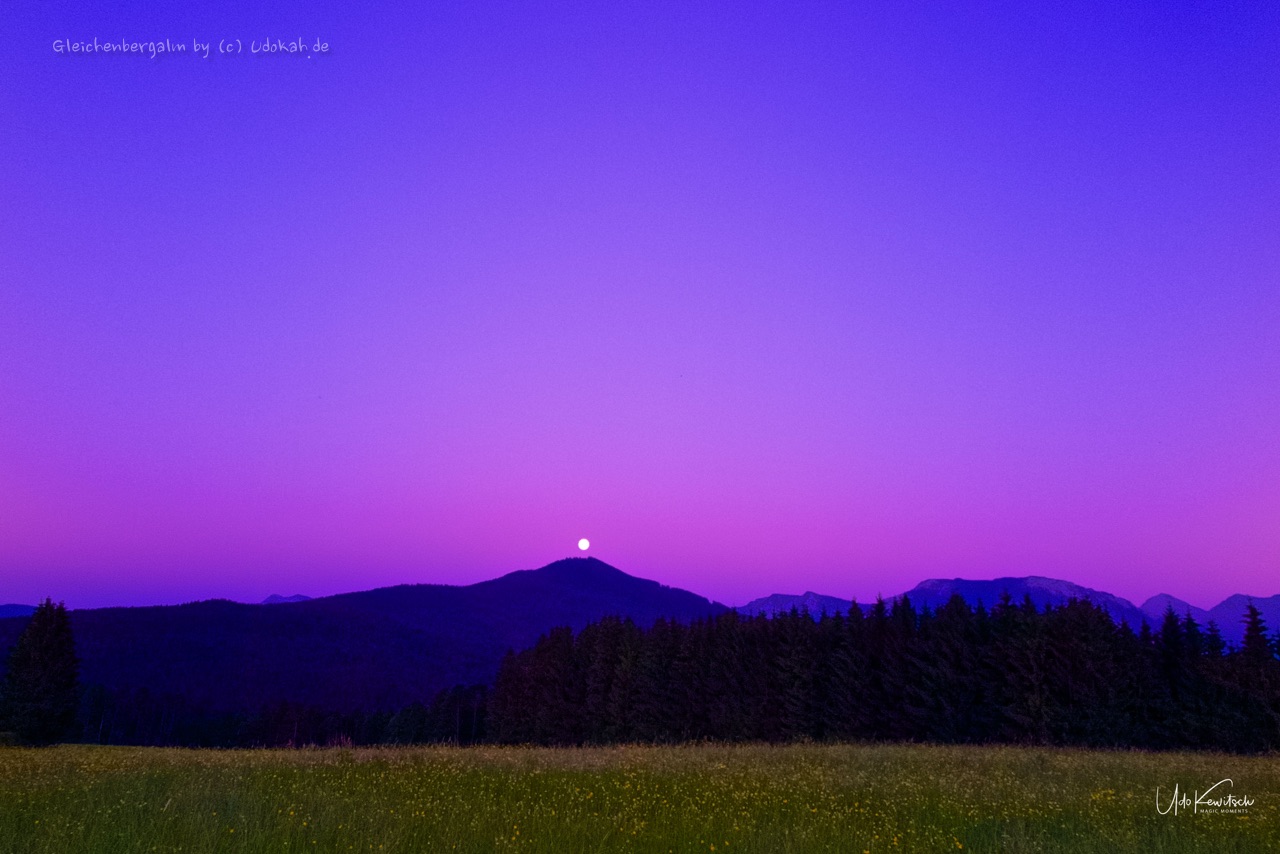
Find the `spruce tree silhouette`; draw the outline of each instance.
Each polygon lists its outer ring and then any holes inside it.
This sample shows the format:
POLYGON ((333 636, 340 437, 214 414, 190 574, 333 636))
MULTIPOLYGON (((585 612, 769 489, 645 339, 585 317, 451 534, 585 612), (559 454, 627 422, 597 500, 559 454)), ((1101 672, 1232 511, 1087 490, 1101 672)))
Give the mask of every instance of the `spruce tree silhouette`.
POLYGON ((1241 649, 1246 660, 1254 664, 1264 664, 1269 662, 1274 658, 1266 634, 1266 625, 1259 609, 1250 601, 1242 621, 1245 625, 1245 633, 1241 649))
POLYGON ((35 611, 10 655, 3 694, 3 705, 9 725, 23 742, 39 745, 55 743, 68 734, 75 722, 78 703, 78 666, 69 619, 65 606, 47 599, 35 611))

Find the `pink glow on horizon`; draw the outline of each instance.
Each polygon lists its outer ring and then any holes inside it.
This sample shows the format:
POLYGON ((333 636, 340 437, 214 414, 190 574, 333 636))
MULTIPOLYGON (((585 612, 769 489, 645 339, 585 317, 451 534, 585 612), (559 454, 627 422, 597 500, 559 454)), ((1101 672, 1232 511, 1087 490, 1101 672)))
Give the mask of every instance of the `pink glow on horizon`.
POLYGON ((816 592, 868 600, 934 577, 1054 576, 1140 601, 1163 591, 1208 608, 1231 593, 1280 594, 1280 243, 1278 8, 1182 8, 904 12, 898 4, 688 9, 678 5, 550 12, 424 7, 371 17, 326 2, 304 10, 235 3, 217 8, 31 8, 14 17, 0 103, 13 132, 0 135, 0 185, 16 216, 0 232, 0 603, 62 598, 74 607, 341 592, 404 582, 470 583, 575 554, 578 536, 615 567, 735 605, 772 592, 816 592), (324 61, 237 64, 54 57, 47 45, 73 30, 322 29, 336 48, 324 61))

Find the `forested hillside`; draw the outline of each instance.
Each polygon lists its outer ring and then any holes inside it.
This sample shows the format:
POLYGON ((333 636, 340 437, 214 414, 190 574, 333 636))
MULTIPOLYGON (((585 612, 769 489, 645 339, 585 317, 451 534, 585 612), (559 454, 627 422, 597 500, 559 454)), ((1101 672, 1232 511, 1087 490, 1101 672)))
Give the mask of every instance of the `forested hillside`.
POLYGON ((1243 646, 1228 650, 1217 633, 1168 611, 1157 632, 1117 624, 1100 606, 1078 600, 1040 610, 1028 599, 1017 605, 1006 597, 990 611, 955 596, 940 609, 917 612, 908 597, 816 621, 799 611, 769 619, 728 614, 686 625, 664 620, 649 629, 619 618, 601 621, 576 634, 565 628, 550 633, 529 650, 506 657, 489 702, 490 736, 500 741, 568 744, 640 741, 850 739, 1025 743, 1154 748, 1184 747, 1255 751, 1280 747, 1280 663, 1257 610, 1252 610, 1243 646))

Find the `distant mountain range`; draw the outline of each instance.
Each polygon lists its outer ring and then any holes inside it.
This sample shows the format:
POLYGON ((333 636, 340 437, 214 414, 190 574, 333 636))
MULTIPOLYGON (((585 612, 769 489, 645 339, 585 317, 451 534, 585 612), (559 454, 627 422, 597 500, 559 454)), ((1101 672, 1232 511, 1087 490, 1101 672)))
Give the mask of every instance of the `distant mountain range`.
POLYGON ((1014 602, 1022 602, 1027 595, 1041 609, 1047 604, 1059 605, 1073 598, 1087 600, 1104 609, 1118 622, 1125 621, 1136 629, 1147 619, 1146 615, 1129 601, 1113 595, 1064 581, 1036 576, 999 578, 991 580, 937 579, 926 580, 905 594, 916 607, 938 608, 957 593, 972 605, 981 602, 989 608, 998 603, 1007 591, 1014 602))
MULTIPOLYGON (((885 598, 889 602, 905 595, 915 607, 936 609, 947 602, 953 594, 958 594, 972 606, 980 603, 989 608, 999 602, 1006 590, 1014 602, 1021 602, 1028 594, 1037 607, 1062 604, 1073 598, 1091 601, 1108 612, 1117 622, 1124 621, 1136 630, 1144 621, 1157 628, 1170 606, 1180 617, 1188 613, 1204 628, 1211 619, 1217 623, 1224 639, 1231 643, 1239 643, 1243 637, 1242 617, 1250 600, 1260 610, 1270 631, 1280 630, 1280 595, 1268 597, 1251 597, 1237 593, 1206 612, 1166 593, 1151 597, 1140 608, 1126 599, 1061 580, 1031 576, 1000 578, 991 580, 929 579, 900 595, 885 598)), ((752 601, 737 609, 740 613, 773 615, 793 609, 806 610, 815 617, 823 613, 848 612, 852 600, 806 592, 800 595, 776 594, 752 601)))
MULTIPOLYGON (((917 609, 929 608, 936 610, 958 593, 971 606, 981 603, 989 608, 998 603, 1006 592, 1017 603, 1029 595, 1038 608, 1043 608, 1047 604, 1061 604, 1072 598, 1087 599, 1102 607, 1118 621, 1125 620, 1136 627, 1146 619, 1146 615, 1131 603, 1113 595, 1059 580, 1035 576, 998 578, 993 580, 929 579, 902 594, 885 598, 888 604, 905 595, 917 609)), ((815 617, 822 613, 848 612, 852 600, 806 592, 800 596, 779 594, 755 600, 736 610, 750 614, 787 612, 794 608, 807 611, 815 617)), ((861 602, 863 608, 873 603, 861 602)))
POLYGON ((1158 625, 1168 607, 1172 607, 1177 614, 1184 615, 1189 612, 1202 627, 1212 620, 1218 624, 1224 639, 1238 644, 1243 638, 1244 629, 1243 616, 1250 601, 1261 612, 1270 633, 1280 630, 1280 595, 1265 597, 1252 597, 1241 594, 1232 595, 1208 611, 1200 609, 1167 594, 1162 594, 1149 598, 1142 606, 1142 610, 1151 618, 1153 625, 1158 625))
MULTIPOLYGON (((85 685, 102 684, 115 691, 141 689, 213 710, 255 710, 267 703, 286 701, 339 710, 394 708, 429 698, 444 687, 491 682, 506 650, 528 648, 543 634, 559 625, 578 629, 607 615, 624 616, 646 626, 661 617, 689 621, 729 610, 697 594, 635 577, 593 558, 567 558, 539 569, 519 571, 470 586, 406 585, 318 598, 273 595, 257 605, 215 600, 172 606, 78 610, 70 612, 85 685)), ((995 606, 1006 592, 1017 603, 1029 595, 1038 608, 1075 598, 1089 600, 1137 629, 1145 620, 1156 628, 1170 606, 1180 615, 1189 612, 1202 625, 1215 620, 1227 642, 1239 643, 1243 634, 1241 618, 1250 600, 1260 609, 1271 632, 1280 629, 1280 595, 1265 598, 1234 595, 1206 612, 1163 593, 1137 607, 1118 596, 1058 580, 1034 576, 988 580, 930 579, 905 592, 917 608, 939 608, 955 593, 969 603, 995 606)), ((849 611, 851 600, 808 592, 800 595, 775 594, 740 606, 739 614, 772 616, 796 608, 815 616, 849 611)), ((28 605, 0 605, 0 670, 33 609, 28 605)))
MULTIPOLYGON (((255 710, 267 703, 286 701, 339 710, 394 708, 430 698, 443 687, 491 682, 506 650, 528 648, 544 633, 557 626, 580 628, 607 615, 626 616, 647 627, 660 617, 688 621, 728 610, 698 595, 630 576, 594 558, 572 558, 468 586, 406 585, 267 606, 213 600, 174 606, 72 610, 71 618, 84 685, 103 684, 114 690, 145 688, 154 695, 177 695, 206 709, 255 710)), ((24 626, 25 619, 0 619, 0 663, 24 626)))
POLYGON ((793 610, 806 611, 811 615, 817 617, 823 614, 848 613, 852 600, 818 594, 813 592, 807 592, 799 596, 783 594, 775 594, 754 600, 736 608, 739 613, 750 616, 764 615, 770 617, 793 610))

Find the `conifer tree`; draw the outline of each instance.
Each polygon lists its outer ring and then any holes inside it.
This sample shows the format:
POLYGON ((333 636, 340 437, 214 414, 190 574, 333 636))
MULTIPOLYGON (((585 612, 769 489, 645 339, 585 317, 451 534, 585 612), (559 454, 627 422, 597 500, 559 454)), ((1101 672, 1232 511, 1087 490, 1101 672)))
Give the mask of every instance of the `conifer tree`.
POLYGON ((1167 682, 1169 692, 1176 702, 1180 697, 1187 677, 1186 671, 1187 659, 1187 639, 1181 622, 1170 605, 1165 611, 1157 643, 1159 651, 1162 674, 1167 682))
POLYGON ((50 744, 67 736, 75 722, 79 697, 78 684, 78 666, 69 618, 64 603, 55 604, 47 598, 33 614, 10 655, 4 688, 4 708, 10 725, 22 741, 32 744, 50 744))
POLYGON ((1225 654, 1226 648, 1226 644, 1221 634, 1221 632, 1215 620, 1210 619, 1207 624, 1205 635, 1205 654, 1211 658, 1219 658, 1225 654))
POLYGON ((1258 664, 1270 661, 1272 657, 1272 652, 1266 636, 1266 626, 1261 613, 1253 603, 1249 602, 1243 621, 1245 625, 1245 631, 1242 647, 1242 652, 1246 660, 1252 663, 1258 664))

